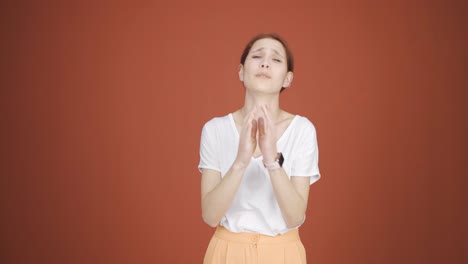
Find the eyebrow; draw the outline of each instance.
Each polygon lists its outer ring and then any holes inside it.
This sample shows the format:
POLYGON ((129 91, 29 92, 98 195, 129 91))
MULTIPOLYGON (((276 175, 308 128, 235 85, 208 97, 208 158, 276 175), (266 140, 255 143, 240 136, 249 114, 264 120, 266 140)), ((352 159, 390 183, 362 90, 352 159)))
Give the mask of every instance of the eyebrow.
MULTIPOLYGON (((261 47, 257 49, 253 51, 251 52, 253 53, 258 52, 264 50, 264 47, 261 47)), ((284 56, 279 52, 275 49, 272 49, 274 52, 275 53, 280 56, 284 58, 284 56)))

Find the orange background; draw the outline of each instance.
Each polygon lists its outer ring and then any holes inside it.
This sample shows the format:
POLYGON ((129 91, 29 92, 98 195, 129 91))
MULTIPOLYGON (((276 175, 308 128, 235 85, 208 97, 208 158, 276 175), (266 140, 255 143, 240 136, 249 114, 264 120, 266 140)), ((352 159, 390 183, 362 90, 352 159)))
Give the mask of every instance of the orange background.
POLYGON ((306 116, 315 124, 318 134, 322 179, 311 186, 307 220, 300 231, 311 263, 468 263, 467 198, 468 155, 467 128, 467 10, 462 1, 439 1, 444 4, 406 2, 383 5, 370 2, 324 5, 311 1, 299 1, 254 3, 237 1, 234 7, 215 1, 158 3, 153 1, 74 3, 37 3, 24 1, 1 8, 2 46, 2 148, 1 207, 2 263, 201 263, 213 230, 202 222, 200 207, 199 141, 202 125, 212 117, 224 115, 239 108, 243 102, 243 88, 237 77, 239 58, 246 42, 256 33, 276 31, 288 40, 296 59, 295 79, 292 88, 281 95, 282 106, 291 112, 306 116))

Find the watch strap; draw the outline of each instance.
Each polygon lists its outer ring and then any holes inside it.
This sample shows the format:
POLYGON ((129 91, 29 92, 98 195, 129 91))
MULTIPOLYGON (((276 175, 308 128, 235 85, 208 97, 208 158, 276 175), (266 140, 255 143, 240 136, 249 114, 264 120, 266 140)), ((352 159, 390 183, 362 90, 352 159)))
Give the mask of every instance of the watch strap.
POLYGON ((264 162, 264 166, 269 170, 273 170, 276 169, 281 168, 284 161, 284 158, 281 152, 278 152, 277 156, 274 162, 266 164, 264 162))

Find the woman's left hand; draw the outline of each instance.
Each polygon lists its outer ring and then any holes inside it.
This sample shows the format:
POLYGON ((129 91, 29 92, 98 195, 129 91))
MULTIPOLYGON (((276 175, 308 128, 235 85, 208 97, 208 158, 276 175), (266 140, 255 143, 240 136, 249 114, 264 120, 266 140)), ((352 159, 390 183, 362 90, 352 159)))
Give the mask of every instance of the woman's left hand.
POLYGON ((258 119, 258 143, 263 156, 264 163, 271 163, 275 161, 277 155, 276 140, 276 131, 274 122, 271 119, 270 113, 268 107, 264 105, 261 108, 263 116, 258 119))

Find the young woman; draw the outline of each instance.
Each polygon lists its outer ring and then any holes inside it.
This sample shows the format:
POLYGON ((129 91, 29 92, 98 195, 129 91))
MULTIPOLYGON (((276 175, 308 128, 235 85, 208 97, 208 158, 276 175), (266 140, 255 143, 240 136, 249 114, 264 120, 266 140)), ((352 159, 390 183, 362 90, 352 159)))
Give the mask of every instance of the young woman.
POLYGON ((208 225, 217 228, 211 240, 204 258, 204 263, 269 263, 306 263, 305 250, 299 236, 298 228, 304 222, 310 185, 319 179, 318 158, 318 151, 315 128, 307 118, 292 114, 279 107, 280 92, 289 87, 293 79, 293 58, 291 52, 283 39, 276 34, 262 34, 254 37, 247 45, 241 57, 239 72, 239 78, 245 88, 245 101, 243 107, 223 117, 214 118, 205 124, 202 131, 199 168, 202 172, 201 189, 202 217, 208 225))

